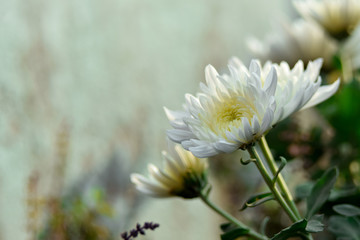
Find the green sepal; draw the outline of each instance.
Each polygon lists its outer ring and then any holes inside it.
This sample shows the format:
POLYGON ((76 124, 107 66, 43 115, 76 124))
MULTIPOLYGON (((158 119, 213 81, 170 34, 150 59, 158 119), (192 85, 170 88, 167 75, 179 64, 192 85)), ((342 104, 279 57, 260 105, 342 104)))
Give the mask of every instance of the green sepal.
POLYGON ((327 200, 339 174, 339 170, 335 167, 330 169, 323 174, 320 179, 318 179, 312 189, 310 194, 307 199, 307 212, 306 216, 308 219, 312 217, 321 207, 327 200))
POLYGON ((251 158, 245 161, 245 159, 244 161, 242 157, 240 160, 241 164, 246 165, 247 165, 252 162, 256 162, 256 159, 251 158))
POLYGON ((248 207, 255 207, 261 204, 270 200, 273 200, 274 198, 273 194, 270 192, 266 192, 268 193, 263 193, 251 196, 247 201, 242 207, 240 210, 241 211, 245 210, 248 207))

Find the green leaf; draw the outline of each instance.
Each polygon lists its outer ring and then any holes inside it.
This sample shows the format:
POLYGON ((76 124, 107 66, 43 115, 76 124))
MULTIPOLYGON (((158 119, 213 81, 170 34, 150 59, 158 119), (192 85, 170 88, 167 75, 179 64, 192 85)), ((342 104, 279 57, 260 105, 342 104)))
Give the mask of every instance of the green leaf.
POLYGON ((306 213, 307 218, 311 218, 321 207, 327 200, 339 174, 339 173, 338 169, 334 167, 325 172, 320 179, 318 179, 313 187, 309 196, 307 199, 307 215, 306 213))
POLYGON ((260 232, 264 235, 266 235, 266 227, 270 219, 270 217, 266 216, 268 217, 265 217, 261 223, 260 228, 260 232))
POLYGON ((275 184, 280 173, 287 163, 287 161, 284 157, 280 156, 281 163, 272 181, 273 183, 274 184, 275 184))
POLYGON ((309 196, 314 185, 314 182, 306 182, 306 183, 298 185, 295 190, 295 195, 297 199, 303 199, 308 197, 309 196))
POLYGON ((332 190, 328 200, 331 201, 336 202, 334 201, 347 202, 349 201, 343 199, 352 198, 358 198, 360 195, 360 187, 353 187, 355 188, 347 189, 333 189, 333 192, 332 190))
POLYGON ((315 220, 321 222, 323 222, 324 218, 324 214, 316 214, 318 215, 314 215, 313 218, 312 216, 310 220, 315 220))
POLYGON ((342 68, 342 62, 340 56, 336 55, 335 54, 332 58, 332 63, 335 69, 341 70, 342 68))
POLYGON ((267 201, 271 200, 275 199, 274 198, 271 192, 266 192, 268 193, 263 193, 255 195, 249 198, 245 204, 244 204, 240 210, 241 211, 242 211, 248 207, 254 207, 259 205, 267 201))
POLYGON ((220 227, 223 232, 227 232, 233 229, 237 228, 237 226, 232 223, 224 223, 220 225, 220 227))
POLYGON ((289 227, 282 230, 278 233, 274 235, 271 239, 272 240, 286 240, 291 237, 298 236, 304 236, 302 235, 306 234, 305 229, 307 225, 307 220, 305 219, 299 220, 301 221, 296 222, 289 227))
POLYGON ((241 236, 246 236, 249 231, 249 229, 241 228, 235 228, 237 229, 233 229, 221 235, 221 240, 233 240, 241 236))
POLYGON ((320 232, 324 230, 324 225, 321 221, 315 220, 309 220, 305 229, 307 232, 312 233, 320 232))
POLYGON ((330 217, 328 230, 338 237, 337 239, 343 239, 360 240, 360 220, 357 218, 353 217, 333 216, 331 217, 330 217))
POLYGON ((333 210, 338 213, 344 216, 351 217, 355 216, 359 216, 360 214, 360 208, 349 204, 341 204, 333 206, 333 210))

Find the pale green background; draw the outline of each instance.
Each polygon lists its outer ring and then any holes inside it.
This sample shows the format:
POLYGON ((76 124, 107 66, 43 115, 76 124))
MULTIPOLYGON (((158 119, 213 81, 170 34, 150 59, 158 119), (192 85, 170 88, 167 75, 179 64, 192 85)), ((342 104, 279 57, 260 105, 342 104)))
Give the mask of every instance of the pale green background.
POLYGON ((56 137, 65 124, 69 129, 69 152, 65 175, 65 190, 85 175, 95 175, 115 152, 120 158, 121 178, 125 189, 119 196, 118 205, 119 219, 118 232, 130 228, 138 221, 154 220, 161 223, 161 227, 144 239, 218 239, 218 223, 222 221, 196 200, 187 202, 179 199, 155 200, 147 198, 140 204, 135 216, 129 218, 124 215, 130 200, 125 200, 129 185, 128 174, 134 171, 145 172, 145 165, 149 162, 160 163, 160 151, 166 146, 165 131, 169 126, 162 107, 166 106, 172 109, 180 108, 186 92, 195 93, 199 82, 204 80, 204 67, 210 63, 220 71, 225 71, 228 58, 235 55, 249 61, 244 40, 248 35, 263 36, 270 31, 271 22, 282 16, 289 16, 290 4, 287 0, 257 0, 209 1, 127 0, 1 0, 0 6, 0 239, 9 240, 29 239, 27 234, 26 191, 28 178, 35 170, 39 175, 39 194, 44 196, 57 194, 51 183, 56 153, 56 137))

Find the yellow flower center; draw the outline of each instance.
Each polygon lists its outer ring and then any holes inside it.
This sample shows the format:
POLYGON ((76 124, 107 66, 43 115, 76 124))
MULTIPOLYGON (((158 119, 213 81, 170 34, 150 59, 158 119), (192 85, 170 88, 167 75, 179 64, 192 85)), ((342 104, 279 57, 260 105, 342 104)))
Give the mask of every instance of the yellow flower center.
POLYGON ((235 105, 230 105, 224 106, 218 114, 217 118, 217 122, 220 123, 230 123, 236 120, 240 120, 243 115, 241 108, 238 103, 235 105))
POLYGON ((253 107, 246 102, 241 101, 235 96, 233 96, 215 104, 212 112, 208 114, 206 118, 201 116, 199 116, 202 121, 215 133, 224 137, 225 139, 226 135, 225 132, 231 130, 231 128, 236 127, 236 128, 240 127, 242 123, 241 118, 244 117, 251 119, 254 114, 253 107))

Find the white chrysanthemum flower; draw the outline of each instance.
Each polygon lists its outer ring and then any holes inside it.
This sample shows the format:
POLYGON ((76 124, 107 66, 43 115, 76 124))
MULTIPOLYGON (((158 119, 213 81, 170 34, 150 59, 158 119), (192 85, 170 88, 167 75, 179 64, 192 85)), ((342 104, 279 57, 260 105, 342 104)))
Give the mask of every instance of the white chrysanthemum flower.
POLYGON ((184 148, 190 151, 197 157, 209 157, 221 153, 229 153, 241 148, 245 148, 270 130, 272 126, 296 111, 313 106, 329 98, 337 89, 339 85, 339 80, 329 86, 320 87, 321 81, 319 74, 321 63, 320 59, 309 63, 305 71, 303 61, 299 61, 292 70, 287 63, 283 62, 279 65, 268 62, 262 68, 258 61, 253 60, 248 70, 238 59, 234 58, 230 60, 229 68, 231 75, 225 75, 219 76, 215 69, 210 65, 206 67, 205 72, 207 85, 200 83, 201 92, 194 96, 187 94, 183 111, 172 111, 164 108, 173 129, 167 131, 168 136, 173 142, 181 143, 184 148))
POLYGON ((136 185, 136 189, 141 192, 154 197, 167 197, 178 196, 186 198, 193 198, 198 197, 200 193, 207 185, 207 167, 208 169, 207 159, 200 159, 193 156, 190 152, 183 149, 180 145, 175 145, 175 151, 172 156, 164 151, 162 152, 165 164, 163 169, 158 168, 152 164, 148 164, 148 170, 150 174, 150 178, 147 178, 142 175, 135 173, 131 174, 131 181, 136 185))
POLYGON ((255 56, 261 60, 270 60, 279 63, 282 61, 286 61, 290 66, 294 66, 296 62, 300 59, 306 62, 319 58, 323 58, 324 62, 324 67, 331 67, 332 59, 337 50, 337 43, 334 39, 330 38, 324 30, 314 23, 300 19, 292 23, 287 23, 289 22, 282 23, 276 31, 266 36, 265 41, 262 42, 253 37, 248 39, 247 44, 250 50, 255 56))
POLYGON ((345 36, 351 33, 352 31, 360 21, 360 0, 293 0, 294 6, 302 16, 306 19, 314 20, 315 21, 326 29, 331 34, 338 37, 345 36))

